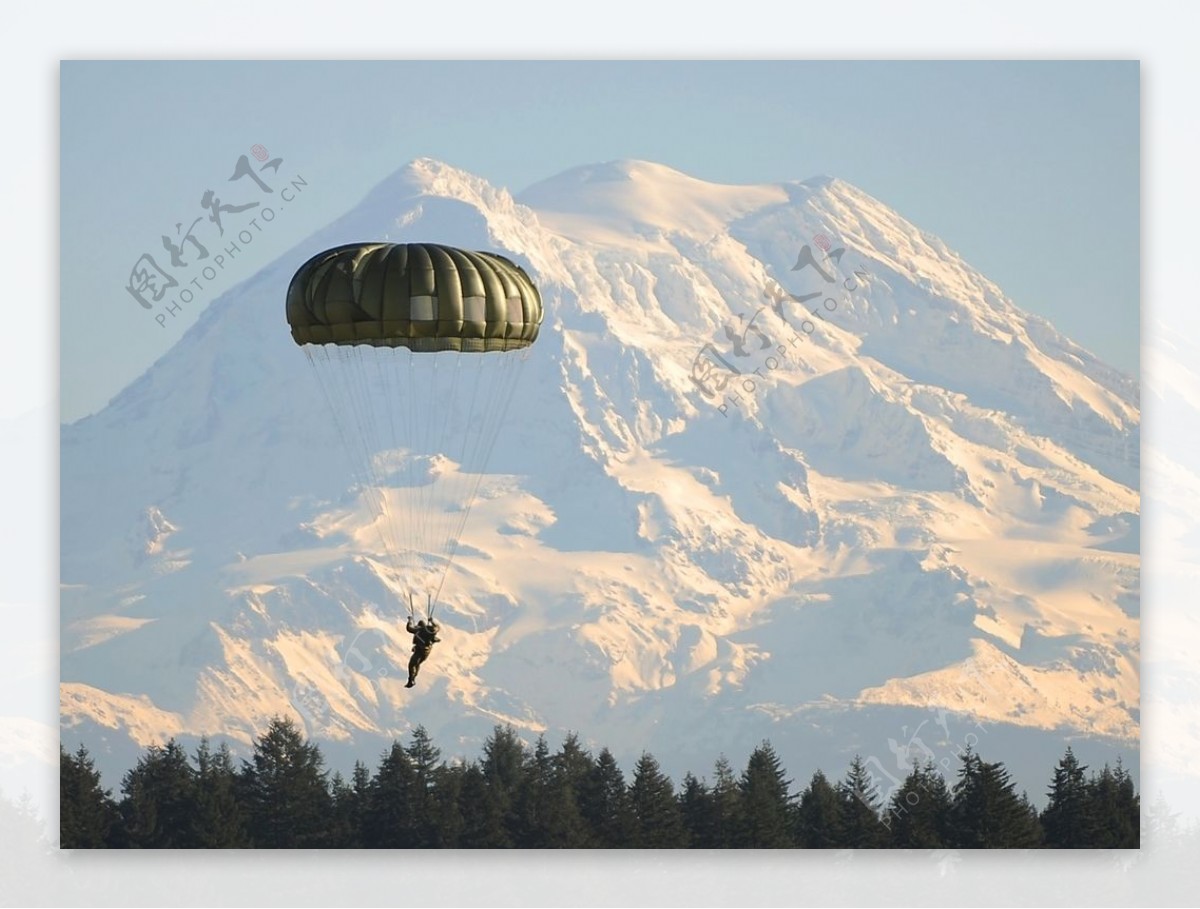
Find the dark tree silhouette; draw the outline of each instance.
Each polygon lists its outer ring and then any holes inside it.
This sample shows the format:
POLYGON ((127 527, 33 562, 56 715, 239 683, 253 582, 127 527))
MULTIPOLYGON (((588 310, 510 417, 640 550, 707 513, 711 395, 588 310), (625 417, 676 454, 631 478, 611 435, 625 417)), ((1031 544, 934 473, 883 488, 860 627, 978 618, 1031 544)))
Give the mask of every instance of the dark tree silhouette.
POLYGON ((548 812, 546 818, 551 843, 558 848, 587 848, 595 845, 595 839, 583 814, 581 802, 593 765, 590 755, 583 748, 575 734, 569 732, 562 746, 552 759, 548 812))
POLYGON ((195 755, 196 770, 195 775, 198 846, 204 848, 238 848, 247 846, 249 842, 245 827, 244 808, 238 797, 238 777, 228 745, 223 742, 214 754, 207 739, 202 737, 195 755))
POLYGON ((688 771, 684 777, 678 797, 681 815, 686 835, 686 846, 694 848, 715 848, 708 844, 713 841, 713 802, 711 793, 703 782, 688 771))
POLYGON ((1041 833, 1036 816, 1027 800, 1016 795, 1009 773, 1002 763, 989 763, 984 761, 968 747, 960 756, 959 778, 953 789, 953 803, 951 823, 953 845, 958 848, 1028 848, 1040 845, 1041 833))
POLYGON ((887 831, 880 818, 881 799, 870 775, 860 756, 856 755, 853 760, 845 778, 837 787, 840 805, 838 842, 840 846, 847 848, 877 848, 886 844, 887 831))
POLYGON ((252 759, 244 763, 240 777, 242 800, 247 810, 248 828, 253 845, 260 848, 306 848, 327 845, 326 831, 332 805, 321 754, 317 746, 307 742, 291 719, 276 717, 256 742, 252 759))
POLYGON ((458 848, 463 838, 467 822, 463 812, 463 800, 462 789, 467 767, 462 764, 448 765, 442 764, 432 770, 431 775, 432 784, 429 790, 425 819, 428 831, 425 841, 431 848, 458 848))
POLYGON ((369 786, 364 815, 363 842, 369 848, 410 848, 417 842, 415 807, 416 773, 409 755, 397 740, 383 756, 375 776, 369 786))
POLYGON ((517 801, 524 778, 525 747, 512 725, 504 727, 496 726, 483 746, 482 770, 496 805, 503 819, 507 837, 510 844, 516 844, 522 833, 517 801))
POLYGON ((122 786, 123 798, 120 808, 128 844, 134 848, 195 848, 201 845, 198 796, 195 774, 184 749, 172 738, 163 746, 151 745, 135 767, 126 773, 122 786))
POLYGON ((685 845, 685 834, 681 814, 671 781, 660 769, 658 762, 651 754, 644 752, 635 766, 633 780, 629 788, 629 801, 634 821, 632 845, 637 848, 679 848, 685 845))
MULTIPOLYGON (((712 812, 710 842, 708 848, 734 848, 740 844, 740 837, 745 828, 744 815, 745 809, 742 790, 727 758, 722 754, 714 764, 714 781, 711 792, 712 812)), ((794 829, 795 821, 793 816, 792 823, 794 829)))
POLYGON ((634 820, 624 777, 614 757, 607 748, 603 748, 598 755, 594 769, 590 774, 581 799, 582 813, 599 845, 609 848, 629 848, 632 844, 634 829, 634 820))
POLYGON ((901 786, 893 794, 882 819, 890 834, 890 845, 897 848, 941 848, 949 845, 951 836, 950 819, 952 804, 948 785, 931 759, 923 767, 915 764, 901 786))
POLYGON ((1056 766, 1049 791, 1049 801, 1040 818, 1047 846, 1058 848, 1082 848, 1092 843, 1096 836, 1093 798, 1093 792, 1085 776, 1086 766, 1080 765, 1069 745, 1063 757, 1056 766))
POLYGON ((824 774, 818 770, 814 774, 808 786, 801 794, 797 815, 797 829, 796 838, 799 845, 812 849, 837 848, 842 845, 841 830, 841 799, 838 792, 828 781, 824 774))
POLYGON ((786 848, 794 845, 793 797, 790 791, 790 785, 777 754, 768 742, 763 741, 751 754, 739 785, 742 822, 737 844, 744 848, 786 848))
POLYGON ((111 790, 105 790, 101 785, 101 778, 86 748, 82 744, 74 754, 68 754, 60 744, 60 847, 66 849, 90 849, 124 845, 119 835, 120 813, 111 796, 111 790))
POLYGON ((192 762, 174 739, 148 748, 122 780, 123 800, 114 803, 85 747, 71 755, 60 747, 61 842, 64 848, 722 848, 922 848, 1136 847, 1139 841, 1140 796, 1121 761, 1088 777, 1070 747, 1054 770, 1047 805, 1040 815, 1024 792, 1018 795, 1005 765, 985 761, 970 749, 961 753, 957 782, 950 788, 932 760, 915 766, 883 806, 866 762, 856 755, 843 779, 834 786, 819 769, 797 799, 779 756, 766 740, 751 752, 745 770, 736 778, 725 756, 717 758, 712 786, 688 772, 678 792, 653 755, 643 751, 628 784, 612 753, 604 747, 594 759, 572 732, 554 754, 543 736, 529 749, 511 726, 496 726, 482 748, 482 760, 445 762, 425 727, 416 726, 406 746, 397 741, 382 754, 375 775, 359 761, 348 780, 338 773, 328 780, 321 753, 289 719, 275 718, 253 744, 253 755, 236 771, 227 744, 215 751, 202 739, 192 762))
POLYGON ((412 731, 412 740, 405 750, 411 763, 413 774, 410 807, 412 814, 410 844, 419 848, 431 848, 439 845, 437 841, 436 820, 440 803, 435 793, 435 777, 441 757, 440 750, 433 745, 431 737, 423 725, 419 725, 412 731))
POLYGON ((523 769, 522 780, 518 790, 517 807, 519 830, 516 845, 523 848, 546 848, 551 845, 548 820, 551 807, 553 780, 553 767, 548 746, 543 736, 538 736, 533 753, 528 759, 523 769))
POLYGON ((459 807, 463 824, 458 845, 463 848, 497 848, 512 847, 512 842, 506 829, 504 817, 496 792, 489 785, 486 775, 478 763, 473 763, 464 768, 459 790, 459 807))
POLYGON ((1118 756, 1114 777, 1117 787, 1117 815, 1110 825, 1115 846, 1119 848, 1138 848, 1140 844, 1140 797, 1136 791, 1135 785, 1129 772, 1118 756))

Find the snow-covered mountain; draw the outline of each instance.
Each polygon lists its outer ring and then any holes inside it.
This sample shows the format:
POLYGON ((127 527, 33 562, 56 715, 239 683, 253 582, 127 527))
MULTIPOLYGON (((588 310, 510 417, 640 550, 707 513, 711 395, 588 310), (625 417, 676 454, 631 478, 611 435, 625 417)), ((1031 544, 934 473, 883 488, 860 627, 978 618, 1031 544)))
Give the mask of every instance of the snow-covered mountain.
POLYGON ((419 159, 384 181, 353 210, 214 302, 174 348, 99 414, 63 428, 61 449, 62 713, 64 740, 85 742, 108 771, 130 767, 138 748, 168 737, 226 736, 245 745, 275 713, 295 715, 341 767, 423 723, 446 754, 473 755, 496 723, 558 743, 567 730, 611 748, 626 769, 646 749, 678 780, 687 769, 704 776, 721 752, 736 764, 768 738, 797 780, 819 767, 838 775, 857 751, 886 786, 913 755, 945 762, 967 744, 1011 766, 1034 797, 1068 739, 1088 738, 1092 763, 1120 756, 1135 770, 1139 729, 1139 386, 1016 305, 944 244, 857 188, 832 177, 755 187, 711 185, 658 164, 626 160, 571 169, 516 196, 436 160, 419 159), (381 238, 497 251, 522 264, 542 290, 547 316, 465 533, 457 571, 438 610, 446 629, 415 690, 403 688, 409 640, 366 507, 331 423, 313 417, 321 394, 284 321, 284 292, 296 268, 321 248, 381 238))

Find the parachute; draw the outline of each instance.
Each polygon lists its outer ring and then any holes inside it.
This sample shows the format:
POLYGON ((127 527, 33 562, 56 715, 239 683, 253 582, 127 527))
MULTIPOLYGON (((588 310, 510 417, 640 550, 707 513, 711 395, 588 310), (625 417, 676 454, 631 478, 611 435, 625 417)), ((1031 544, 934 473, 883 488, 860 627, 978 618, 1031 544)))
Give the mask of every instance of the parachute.
POLYGON ((358 486, 373 515, 373 525, 394 582, 410 596, 423 592, 430 617, 450 573, 491 452, 504 426, 522 366, 544 318, 540 293, 522 268, 503 256, 433 244, 358 243, 336 247, 315 255, 297 270, 287 291, 286 312, 293 339, 305 352, 326 400, 329 417, 345 445, 358 486))

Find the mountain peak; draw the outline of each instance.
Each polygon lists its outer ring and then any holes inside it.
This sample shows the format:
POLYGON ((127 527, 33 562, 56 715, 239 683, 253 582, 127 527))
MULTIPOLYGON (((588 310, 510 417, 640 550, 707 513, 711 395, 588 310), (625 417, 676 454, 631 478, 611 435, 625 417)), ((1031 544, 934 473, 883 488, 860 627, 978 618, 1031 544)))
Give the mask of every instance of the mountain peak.
POLYGON ((645 237, 648 231, 675 231, 684 226, 693 233, 710 235, 724 229, 733 220, 752 211, 788 200, 787 192, 782 184, 736 185, 712 183, 658 163, 634 159, 622 159, 576 167, 528 187, 515 197, 518 202, 535 210, 541 222, 555 231, 576 239, 645 237))
POLYGON ((850 184, 838 177, 826 174, 818 174, 805 180, 797 181, 797 185, 812 189, 819 189, 836 186, 849 186, 850 184))
POLYGON ((395 203, 405 199, 422 196, 430 196, 448 198, 475 204, 485 201, 493 205, 498 197, 508 197, 507 191, 495 188, 481 177, 437 159, 429 157, 418 157, 405 164, 375 186, 367 196, 371 199, 395 203))

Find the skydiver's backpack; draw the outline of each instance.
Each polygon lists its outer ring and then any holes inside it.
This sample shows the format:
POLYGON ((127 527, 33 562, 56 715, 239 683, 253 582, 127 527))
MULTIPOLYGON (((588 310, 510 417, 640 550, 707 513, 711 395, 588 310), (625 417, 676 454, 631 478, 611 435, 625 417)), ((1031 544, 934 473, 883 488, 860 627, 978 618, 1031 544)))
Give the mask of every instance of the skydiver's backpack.
POLYGON ((414 637, 414 642, 416 646, 424 650, 430 649, 435 641, 436 637, 436 631, 427 625, 419 628, 414 637))

